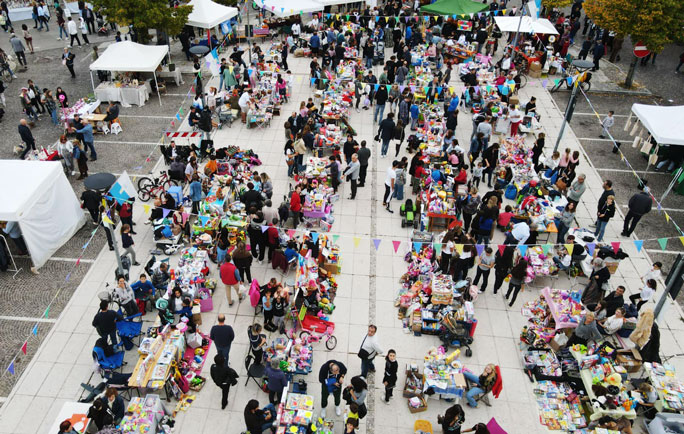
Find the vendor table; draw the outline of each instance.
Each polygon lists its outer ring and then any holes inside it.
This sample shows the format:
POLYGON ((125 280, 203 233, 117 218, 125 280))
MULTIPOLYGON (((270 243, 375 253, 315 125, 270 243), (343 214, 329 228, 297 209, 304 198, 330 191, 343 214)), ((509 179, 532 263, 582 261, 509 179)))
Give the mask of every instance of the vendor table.
POLYGON ((161 333, 155 340, 155 344, 151 345, 149 354, 141 354, 129 380, 128 386, 138 388, 144 388, 152 390, 158 390, 164 388, 171 374, 170 370, 172 361, 178 361, 185 349, 185 341, 183 335, 175 331, 167 331, 168 335, 164 337, 161 333))
POLYGON ((644 363, 644 369, 650 379, 651 383, 656 390, 658 397, 655 406, 658 411, 677 412, 684 412, 684 382, 677 379, 675 369, 670 365, 665 364, 663 365, 655 363, 644 363))
POLYGON ((65 420, 70 420, 74 429, 80 432, 86 432, 86 431, 91 420, 87 416, 91 404, 87 403, 71 402, 65 402, 55 419, 50 429, 45 432, 50 433, 59 433, 59 425, 65 420))
POLYGON ((124 108, 133 105, 143 106, 148 99, 151 93, 151 88, 148 82, 137 86, 126 86, 118 87, 112 82, 104 82, 96 87, 95 94, 98 99, 104 101, 115 101, 120 102, 124 108))
POLYGON ((165 410, 159 396, 155 394, 149 394, 144 397, 134 397, 128 405, 126 410, 126 414, 122 420, 120 426, 123 432, 137 433, 136 432, 152 434, 159 432, 159 423, 165 414, 165 410))
MULTIPOLYGON (((549 287, 545 287, 542 291, 542 295, 548 304, 550 312, 554 319, 556 325, 555 328, 557 330, 565 328, 576 328, 581 315, 575 315, 569 318, 567 313, 563 311, 563 307, 558 304, 557 299, 552 292, 553 290, 549 287)), ((571 302, 566 300, 569 304, 571 302)))
POLYGON ((179 86, 184 83, 181 72, 178 68, 173 71, 169 71, 168 67, 161 70, 156 72, 156 76, 159 78, 170 78, 174 80, 177 86, 179 86))
POLYGON ((430 233, 433 229, 435 219, 442 219, 449 220, 452 222, 446 225, 450 228, 456 225, 462 224, 456 215, 439 214, 427 212, 428 220, 428 227, 427 229, 430 233))
POLYGON ((82 100, 77 101, 73 106, 64 109, 60 109, 62 119, 64 119, 64 114, 66 114, 66 120, 72 120, 76 114, 84 118, 89 115, 95 113, 99 113, 100 109, 101 100, 98 99, 92 102, 86 102, 82 100))
MULTIPOLYGON (((9 9, 9 19, 13 22, 28 20, 32 20, 32 9, 34 9, 30 6, 28 7, 21 7, 9 9)), ((55 430, 59 432, 59 429, 55 430)))

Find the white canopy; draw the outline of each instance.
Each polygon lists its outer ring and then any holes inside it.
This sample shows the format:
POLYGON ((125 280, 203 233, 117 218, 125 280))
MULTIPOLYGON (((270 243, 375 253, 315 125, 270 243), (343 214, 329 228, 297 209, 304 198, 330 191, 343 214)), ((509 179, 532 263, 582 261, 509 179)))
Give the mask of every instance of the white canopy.
POLYGON ((193 10, 188 17, 187 25, 208 29, 213 28, 226 21, 238 15, 238 9, 234 7, 223 6, 210 0, 192 0, 187 4, 193 6, 193 10))
POLYGON ((100 70, 105 71, 132 72, 154 72, 168 52, 168 45, 157 45, 153 46, 140 44, 129 41, 123 41, 109 45, 96 61, 90 64, 90 71, 100 70))
POLYGON ((516 16, 514 17, 505 17, 495 16, 494 18, 496 23, 502 32, 516 32, 520 25, 520 32, 523 33, 552 34, 557 35, 558 33, 553 24, 548 19, 542 19, 532 20, 532 18, 528 16, 523 16, 521 21, 521 17, 516 16))
POLYGON ((638 104, 633 104, 632 111, 649 131, 651 135, 658 144, 679 145, 684 145, 684 106, 662 106, 638 104))
POLYGON ((318 1, 312 0, 253 0, 260 8, 264 8, 278 17, 283 18, 300 14, 300 12, 307 13, 321 11, 324 9, 324 5, 318 1))
POLYGON ((64 173, 60 162, 25 161, 17 160, 0 160, 0 185, 13 187, 4 189, 3 199, 0 203, 0 220, 18 222, 35 267, 40 267, 83 225, 85 218, 84 213, 64 173))

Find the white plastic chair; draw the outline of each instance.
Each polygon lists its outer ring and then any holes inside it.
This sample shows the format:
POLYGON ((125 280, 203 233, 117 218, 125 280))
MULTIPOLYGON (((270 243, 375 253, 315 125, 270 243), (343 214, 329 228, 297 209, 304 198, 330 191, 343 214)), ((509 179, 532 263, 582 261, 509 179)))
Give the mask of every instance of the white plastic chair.
POLYGON ((117 135, 122 132, 122 129, 120 124, 118 123, 112 123, 111 126, 111 133, 117 135))

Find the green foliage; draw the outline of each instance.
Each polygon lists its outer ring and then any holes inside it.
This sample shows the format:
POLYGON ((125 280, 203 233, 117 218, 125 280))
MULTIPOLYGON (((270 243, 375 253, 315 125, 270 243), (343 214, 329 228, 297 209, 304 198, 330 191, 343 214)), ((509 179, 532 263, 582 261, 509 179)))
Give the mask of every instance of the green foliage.
POLYGON ((542 5, 548 8, 562 8, 571 5, 573 2, 573 0, 542 0, 542 5))
POLYGON ((586 0, 583 6, 588 16, 598 25, 613 31, 622 36, 629 35, 634 42, 641 41, 652 51, 657 53, 661 52, 664 45, 684 39, 684 2, 676 0, 586 0))
POLYGON ((178 34, 186 23, 188 15, 192 12, 192 6, 182 6, 175 8, 169 8, 167 0, 91 0, 95 10, 106 16, 108 20, 116 23, 120 26, 133 25, 139 33, 139 37, 145 39, 148 29, 160 29, 165 31, 170 35, 178 34))

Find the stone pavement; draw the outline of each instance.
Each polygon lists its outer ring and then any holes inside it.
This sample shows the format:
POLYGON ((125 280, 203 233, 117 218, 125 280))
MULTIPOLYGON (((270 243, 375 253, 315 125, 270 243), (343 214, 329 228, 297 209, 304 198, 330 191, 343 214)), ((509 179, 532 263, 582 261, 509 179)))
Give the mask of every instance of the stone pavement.
MULTIPOLYGON (((351 375, 360 373, 360 362, 356 355, 368 323, 377 323, 380 342, 384 349, 395 348, 400 365, 398 386, 403 384, 406 363, 420 364, 425 353, 440 342, 433 336, 416 337, 403 331, 394 303, 399 277, 407 270, 403 255, 409 247, 409 230, 401 228, 399 213, 389 214, 381 205, 385 172, 392 159, 379 159, 379 147, 371 141, 377 130, 368 112, 351 112, 351 123, 358 133, 357 140, 367 140, 373 153, 367 186, 359 190, 356 201, 347 200, 348 185, 341 186, 340 200, 335 206, 335 222, 331 233, 340 235, 342 265, 335 311, 331 318, 336 323, 337 349, 328 353, 320 345, 315 348, 313 373, 305 378, 318 403, 320 388, 317 382, 317 372, 324 360, 335 359, 346 364, 351 375), (391 240, 403 241, 398 253, 394 253, 391 240), (380 238, 382 242, 376 252, 372 238, 380 238), (353 236, 362 238, 356 247, 353 236)), ((43 433, 52 422, 63 403, 78 400, 81 395, 80 383, 87 381, 92 372, 91 350, 97 336, 90 323, 97 309, 97 295, 110 280, 116 266, 114 255, 104 248, 99 254, 0 411, 0 433, 43 433)), ((510 309, 501 295, 481 294, 475 304, 478 322, 472 357, 463 359, 469 369, 479 374, 487 363, 499 364, 503 375, 503 393, 492 407, 466 408, 466 427, 495 418, 510 433, 533 433, 547 431, 540 423, 531 385, 523 371, 517 346, 519 333, 525 321, 520 312, 523 303, 537 297, 540 289, 552 282, 540 280, 521 293, 516 305, 510 309)), ((273 177, 275 206, 287 191, 289 181, 283 156, 282 124, 288 114, 312 93, 308 85, 308 60, 290 57, 288 62, 296 77, 292 100, 266 130, 249 130, 239 123, 215 132, 213 136, 216 146, 238 145, 255 149, 263 163, 261 169, 273 177)), ((242 412, 248 399, 257 398, 263 404, 268 398, 251 383, 246 386, 241 380, 230 392, 228 408, 224 411, 219 410, 220 391, 209 381, 188 410, 178 414, 176 432, 239 433, 244 429, 242 412)), ((381 403, 381 377, 370 378, 369 415, 363 422, 360 432, 412 434, 415 419, 428 419, 436 426, 436 417, 452 404, 430 398, 427 413, 410 414, 399 392, 387 407, 381 403)), ((219 313, 224 313, 237 334, 230 354, 233 365, 244 381, 245 371, 242 361, 247 351, 246 327, 254 321, 252 308, 246 303, 229 307, 220 288, 215 294, 213 311, 203 314, 202 331, 208 332, 219 313)), ((567 129, 560 146, 583 151, 578 173, 586 173, 588 187, 579 206, 577 220, 578 226, 587 226, 593 219, 597 200, 601 193, 601 180, 572 130, 567 129)), ((630 257, 622 262, 610 282, 612 286, 624 284, 632 294, 641 286, 640 275, 649 268, 649 258, 643 253, 637 253, 633 244, 620 240, 630 257)), ((528 86, 520 91, 520 101, 535 95, 550 148, 559 130, 563 115, 547 92, 540 87, 528 86)), ((683 352, 681 310, 668 302, 661 323, 661 351, 666 355, 683 352)), ((136 201, 134 217, 137 222, 136 251, 144 260, 153 245, 153 231, 142 223, 145 218, 141 204, 136 201)), ((471 125, 468 114, 462 113, 456 135, 461 144, 467 144, 471 125)), ((280 275, 266 266, 254 263, 252 276, 261 282, 280 275)), ((605 239, 616 241, 623 219, 616 217, 609 224, 605 239)), ((123 370, 130 373, 137 358, 135 351, 127 353, 128 366, 123 370)), ((684 372, 684 358, 670 360, 680 373, 684 372)), ((555 287, 570 288, 570 281, 562 277, 555 282, 555 287)), ((493 242, 502 242, 503 236, 498 232, 493 242)), ((139 274, 141 268, 133 266, 132 276, 139 274)), ((172 266, 177 265, 177 257, 171 257, 172 266)), ((339 427, 342 417, 333 417, 339 427)), ((203 370, 208 377, 209 362, 203 370)), ((399 205, 395 200, 392 207, 397 210, 399 205)))

